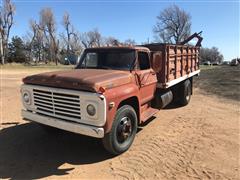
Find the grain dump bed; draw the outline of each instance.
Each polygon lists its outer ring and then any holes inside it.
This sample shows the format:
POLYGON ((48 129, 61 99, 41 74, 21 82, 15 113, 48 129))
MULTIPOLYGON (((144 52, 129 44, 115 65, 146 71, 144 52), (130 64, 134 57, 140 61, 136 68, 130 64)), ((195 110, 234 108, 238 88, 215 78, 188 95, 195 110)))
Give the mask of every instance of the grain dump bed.
POLYGON ((167 88, 176 84, 186 79, 195 75, 199 74, 200 70, 199 69, 199 53, 200 47, 190 46, 185 45, 167 44, 156 43, 152 44, 148 44, 143 46, 149 48, 152 53, 153 64, 154 64, 156 70, 155 70, 157 74, 158 84, 157 86, 160 88, 167 88))

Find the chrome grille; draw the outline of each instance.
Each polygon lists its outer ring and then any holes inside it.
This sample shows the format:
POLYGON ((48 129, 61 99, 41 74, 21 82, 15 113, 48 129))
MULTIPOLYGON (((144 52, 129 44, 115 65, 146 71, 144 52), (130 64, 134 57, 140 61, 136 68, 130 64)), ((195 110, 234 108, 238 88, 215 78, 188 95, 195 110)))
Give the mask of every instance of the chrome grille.
POLYGON ((40 114, 41 114, 58 118, 66 120, 77 121, 78 123, 80 119, 81 120, 80 97, 78 95, 74 95, 65 93, 50 91, 52 90, 33 89, 34 104, 36 108, 36 112, 40 114))

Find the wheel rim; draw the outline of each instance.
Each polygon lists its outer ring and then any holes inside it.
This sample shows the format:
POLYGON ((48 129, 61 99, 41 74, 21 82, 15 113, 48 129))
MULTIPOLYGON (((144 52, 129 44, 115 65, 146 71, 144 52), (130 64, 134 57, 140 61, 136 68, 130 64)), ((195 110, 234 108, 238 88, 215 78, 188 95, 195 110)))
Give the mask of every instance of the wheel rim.
POLYGON ((132 122, 130 118, 128 117, 123 117, 120 121, 117 128, 117 139, 119 143, 123 143, 131 136, 132 132, 132 122))

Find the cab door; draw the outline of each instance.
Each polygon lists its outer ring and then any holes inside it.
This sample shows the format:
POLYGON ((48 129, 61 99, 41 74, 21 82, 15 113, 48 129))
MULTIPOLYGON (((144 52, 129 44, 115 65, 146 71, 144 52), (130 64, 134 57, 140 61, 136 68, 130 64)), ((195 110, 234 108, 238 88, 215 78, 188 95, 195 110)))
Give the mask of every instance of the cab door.
POLYGON ((136 70, 137 75, 137 79, 140 92, 140 100, 141 105, 142 105, 148 102, 153 99, 154 95, 156 89, 157 79, 155 71, 151 68, 150 63, 150 57, 148 52, 142 51, 138 51, 137 56, 137 61, 138 59, 137 66, 137 72, 136 70))

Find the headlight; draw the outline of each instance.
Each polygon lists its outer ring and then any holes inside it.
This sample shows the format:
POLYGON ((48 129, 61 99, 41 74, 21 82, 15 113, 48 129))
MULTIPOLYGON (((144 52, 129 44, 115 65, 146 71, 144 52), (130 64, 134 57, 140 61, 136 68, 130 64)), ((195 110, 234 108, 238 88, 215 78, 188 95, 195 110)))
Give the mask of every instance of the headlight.
POLYGON ((30 94, 28 92, 24 92, 23 95, 23 100, 26 104, 30 104, 30 94))
POLYGON ((87 112, 90 116, 94 116, 96 113, 96 109, 94 105, 91 104, 87 105, 87 106, 86 110, 87 108, 87 112))

